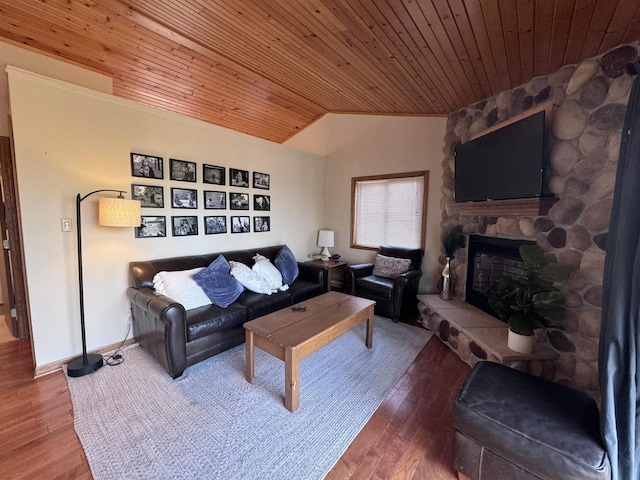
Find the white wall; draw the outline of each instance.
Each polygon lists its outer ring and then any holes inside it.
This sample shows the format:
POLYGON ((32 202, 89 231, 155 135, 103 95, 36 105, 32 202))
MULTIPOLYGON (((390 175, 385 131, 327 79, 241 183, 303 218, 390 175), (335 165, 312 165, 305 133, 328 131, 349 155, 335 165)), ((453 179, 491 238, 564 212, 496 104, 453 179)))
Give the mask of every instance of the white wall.
POLYGON ((351 263, 372 262, 376 256, 373 251, 349 248, 350 240, 351 177, 429 170, 429 184, 425 257, 423 264, 424 273, 420 286, 420 292, 434 292, 441 269, 438 263, 440 252, 440 230, 441 212, 440 205, 442 178, 442 152, 446 122, 445 117, 417 117, 379 116, 366 119, 368 127, 365 131, 355 128, 349 129, 348 122, 360 123, 363 119, 361 115, 345 115, 340 119, 341 128, 359 132, 348 144, 328 156, 327 181, 327 227, 335 231, 335 246, 331 253, 338 253, 351 263))
MULTIPOLYGON (((131 190, 131 182, 164 185, 165 209, 142 209, 145 215, 166 215, 168 227, 172 215, 196 214, 202 230, 203 216, 216 211, 202 209, 202 190, 207 189, 201 180, 203 163, 263 172, 271 174, 271 189, 267 193, 271 195, 271 232, 261 233, 214 235, 174 238, 169 232, 166 238, 135 239, 133 230, 97 226, 97 195, 83 202, 83 233, 86 318, 88 349, 94 349, 120 341, 125 335, 129 310, 126 294, 128 261, 220 251, 287 243, 301 260, 315 248, 315 235, 325 220, 326 160, 317 156, 101 93, 15 69, 9 69, 8 74, 26 265, 36 365, 40 366, 75 355, 81 351, 78 304, 75 225, 73 233, 61 233, 61 218, 75 218, 75 196, 101 188, 131 190), (148 180, 131 177, 129 156, 131 151, 161 156, 165 162, 165 180, 148 180), (192 184, 168 180, 169 157, 198 162, 198 184, 192 184), (200 209, 187 211, 171 209, 169 191, 171 187, 197 188, 200 209)), ((227 186, 225 190, 257 192, 253 189, 232 189, 227 186)), ((236 212, 223 211, 229 217, 236 212)))

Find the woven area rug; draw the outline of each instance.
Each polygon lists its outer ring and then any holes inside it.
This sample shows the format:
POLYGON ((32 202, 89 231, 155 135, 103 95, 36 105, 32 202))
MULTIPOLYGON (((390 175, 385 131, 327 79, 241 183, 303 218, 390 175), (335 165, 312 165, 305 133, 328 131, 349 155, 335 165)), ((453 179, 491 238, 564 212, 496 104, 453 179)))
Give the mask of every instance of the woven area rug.
POLYGON ((320 479, 325 476, 401 377, 431 336, 426 330, 376 316, 372 349, 366 349, 364 323, 302 361, 300 407, 294 414, 284 408, 284 363, 256 348, 255 358, 256 376, 252 385, 244 379, 245 355, 243 344, 187 369, 181 378, 174 380, 140 347, 134 346, 123 351, 125 362, 117 367, 105 367, 86 377, 68 379, 74 411, 75 426, 95 479, 320 479))

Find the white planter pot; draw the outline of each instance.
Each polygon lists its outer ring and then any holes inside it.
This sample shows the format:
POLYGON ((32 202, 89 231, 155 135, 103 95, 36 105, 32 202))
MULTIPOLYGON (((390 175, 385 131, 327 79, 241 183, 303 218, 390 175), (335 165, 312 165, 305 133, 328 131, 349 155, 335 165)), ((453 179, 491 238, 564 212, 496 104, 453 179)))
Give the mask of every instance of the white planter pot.
POLYGON ((508 348, 516 352, 524 354, 528 354, 532 353, 534 344, 535 336, 526 336, 518 334, 509 329, 508 332, 508 348))

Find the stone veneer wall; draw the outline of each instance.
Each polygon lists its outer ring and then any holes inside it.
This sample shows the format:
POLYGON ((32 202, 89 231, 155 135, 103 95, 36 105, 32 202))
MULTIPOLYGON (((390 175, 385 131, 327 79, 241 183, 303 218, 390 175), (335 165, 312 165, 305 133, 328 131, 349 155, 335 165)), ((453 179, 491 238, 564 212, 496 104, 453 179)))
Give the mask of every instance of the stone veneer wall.
MULTIPOLYGON (((600 324, 602 284, 606 237, 611 211, 622 126, 634 73, 628 64, 638 57, 639 42, 629 45, 618 47, 602 56, 586 60, 575 66, 567 66, 547 76, 535 78, 523 85, 452 113, 448 117, 443 166, 442 228, 463 224, 464 233, 516 239, 532 239, 559 262, 576 268, 570 279, 562 288, 568 301, 563 330, 550 330, 545 340, 560 354, 556 362, 556 381, 594 393, 597 389, 597 361, 600 324), (548 139, 550 164, 549 191, 560 199, 545 216, 460 216, 456 213, 454 195, 454 149, 473 135, 549 99, 553 101, 552 126, 548 139)), ((467 253, 465 248, 457 252, 454 261, 454 292, 456 297, 464 299, 467 253)))

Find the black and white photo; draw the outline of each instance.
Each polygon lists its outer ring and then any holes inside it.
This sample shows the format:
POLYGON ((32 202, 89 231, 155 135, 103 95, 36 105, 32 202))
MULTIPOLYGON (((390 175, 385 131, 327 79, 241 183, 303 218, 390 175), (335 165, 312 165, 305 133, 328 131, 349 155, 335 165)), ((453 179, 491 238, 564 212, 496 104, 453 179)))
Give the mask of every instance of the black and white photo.
POLYGON ((173 180, 189 182, 196 182, 196 163, 187 161, 174 159, 170 159, 170 180, 173 180))
POLYGON ((137 238, 166 237, 166 216, 141 216, 141 226, 134 229, 136 239, 137 238))
POLYGON ((205 164, 203 164, 203 182, 205 183, 219 185, 225 185, 226 180, 225 175, 225 168, 223 167, 205 164))
POLYGON ((246 233, 251 231, 250 226, 250 216, 231 216, 231 229, 232 233, 246 233))
POLYGON ((266 232, 270 231, 270 217, 266 216, 255 216, 257 217, 253 217, 254 221, 254 232, 266 232))
POLYGON ((155 156, 134 153, 130 153, 131 163, 131 170, 132 176, 137 177, 163 179, 163 158, 155 156))
POLYGON ((270 175, 265 173, 253 172, 253 187, 256 188, 269 190, 270 186, 270 175))
POLYGON ((197 209, 197 190, 193 189, 171 188, 172 209, 173 208, 197 209))
POLYGON ((230 210, 249 210, 249 194, 241 193, 236 193, 230 192, 230 210))
POLYGON ((140 200, 142 208, 164 208, 164 187, 160 186, 156 186, 136 184, 132 184, 132 200, 140 200))
POLYGON ((220 191, 204 191, 204 209, 226 209, 226 192, 220 191))
POLYGON ((206 235, 213 234, 218 234, 227 233, 227 222, 225 216, 204 216, 205 233, 206 235))
POLYGON ((172 216, 172 236, 185 236, 198 235, 197 216, 172 216))
POLYGON ((254 199, 253 206, 254 210, 261 211, 270 211, 270 195, 254 195, 254 199))
POLYGON ((230 185, 237 187, 244 187, 249 188, 249 171, 245 170, 235 169, 231 168, 229 169, 230 175, 230 185))

